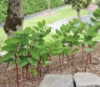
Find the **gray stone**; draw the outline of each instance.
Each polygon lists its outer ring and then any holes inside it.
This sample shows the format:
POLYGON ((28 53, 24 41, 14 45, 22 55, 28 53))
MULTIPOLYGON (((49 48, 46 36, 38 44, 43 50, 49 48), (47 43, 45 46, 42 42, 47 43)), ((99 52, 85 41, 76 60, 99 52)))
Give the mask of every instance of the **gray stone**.
POLYGON ((76 87, 100 87, 100 77, 99 77, 94 74, 86 72, 85 73, 83 72, 79 72, 74 74, 74 78, 76 85, 76 87))
POLYGON ((46 75, 40 85, 40 87, 74 87, 73 84, 73 80, 72 75, 65 75, 53 74, 50 74, 46 75))

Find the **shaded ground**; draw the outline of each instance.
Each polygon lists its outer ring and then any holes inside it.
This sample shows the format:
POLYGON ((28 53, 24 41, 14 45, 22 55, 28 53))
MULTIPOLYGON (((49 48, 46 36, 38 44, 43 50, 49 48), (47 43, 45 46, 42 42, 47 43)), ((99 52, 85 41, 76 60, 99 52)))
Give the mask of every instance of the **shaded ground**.
MULTIPOLYGON (((84 61, 82 64, 81 59, 82 61, 81 54, 81 50, 74 54, 75 56, 76 57, 72 59, 72 57, 71 57, 66 60, 66 56, 64 59, 64 64, 62 68, 60 67, 60 63, 58 57, 53 57, 52 60, 52 65, 50 67, 50 74, 74 74, 76 72, 84 72, 84 68, 86 61, 86 54, 84 54, 85 58, 84 56, 84 61)), ((15 70, 8 71, 6 67, 6 64, 0 64, 0 87, 16 87, 15 83, 16 79, 15 78, 16 74, 15 70)), ((100 48, 99 50, 100 46, 100 43, 98 43, 94 50, 92 54, 92 64, 89 64, 87 70, 87 72, 90 72, 95 74, 99 76, 100 76, 100 48)), ((25 81, 25 78, 22 77, 21 69, 20 68, 19 74, 20 82, 19 80, 20 84, 20 87, 39 87, 39 85, 45 74, 47 74, 46 71, 47 68, 45 67, 43 67, 42 78, 36 77, 36 79, 38 80, 34 81, 35 79, 32 75, 28 82, 25 81)))

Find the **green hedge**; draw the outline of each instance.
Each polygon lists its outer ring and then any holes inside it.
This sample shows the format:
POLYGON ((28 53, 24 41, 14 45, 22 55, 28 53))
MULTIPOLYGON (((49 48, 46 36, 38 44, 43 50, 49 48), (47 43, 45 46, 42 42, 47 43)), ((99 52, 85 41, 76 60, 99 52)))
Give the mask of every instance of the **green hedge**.
MULTIPOLYGON (((24 15, 32 14, 33 13, 45 10, 46 8, 47 10, 47 5, 46 0, 23 0, 23 9, 24 15)), ((6 17, 7 5, 7 1, 9 0, 0 0, 0 23, 4 21, 6 17)), ((62 0, 50 0, 51 2, 51 8, 52 8, 63 5, 63 4, 62 0)))
POLYGON ((100 0, 96 0, 96 3, 100 9, 100 0))

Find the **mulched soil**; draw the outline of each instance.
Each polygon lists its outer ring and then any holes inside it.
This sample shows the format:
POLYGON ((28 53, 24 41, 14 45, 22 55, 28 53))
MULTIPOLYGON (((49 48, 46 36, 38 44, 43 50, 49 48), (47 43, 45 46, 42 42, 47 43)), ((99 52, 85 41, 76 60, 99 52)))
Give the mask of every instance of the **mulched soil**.
MULTIPOLYGON (((84 68, 86 61, 86 52, 84 55, 84 61, 82 64, 81 59, 82 61, 81 54, 81 48, 79 52, 78 50, 78 52, 74 54, 74 58, 73 59, 70 57, 67 59, 65 56, 63 67, 60 66, 60 64, 59 60, 57 56, 52 58, 52 63, 50 67, 50 73, 48 74, 73 74, 77 72, 84 72, 84 68)), ((6 68, 7 64, 6 63, 2 63, 1 65, 0 63, 0 87, 17 87, 16 84, 16 74, 15 70, 7 70, 7 66, 6 68)), ((100 48, 99 50, 100 46, 100 44, 98 41, 98 43, 94 49, 93 53, 92 54, 92 64, 88 64, 87 71, 88 72, 90 72, 96 74, 98 76, 100 76, 100 48)), ((41 79, 38 75, 36 78, 36 82, 35 79, 32 75, 31 77, 26 83, 25 78, 22 77, 22 73, 20 68, 19 73, 19 79, 20 87, 39 87, 39 85, 43 78, 47 73, 46 70, 48 68, 44 67, 43 68, 42 75, 41 79)), ((24 74, 25 76, 25 71, 24 74)))

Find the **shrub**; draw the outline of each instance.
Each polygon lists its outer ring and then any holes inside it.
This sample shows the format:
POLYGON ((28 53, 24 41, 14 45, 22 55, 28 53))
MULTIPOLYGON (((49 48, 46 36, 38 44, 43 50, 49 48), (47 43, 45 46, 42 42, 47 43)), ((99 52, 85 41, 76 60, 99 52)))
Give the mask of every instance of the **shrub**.
MULTIPOLYGON (((23 0, 23 9, 24 15, 32 14, 36 12, 42 11, 46 9, 47 9, 47 5, 46 0, 23 0)), ((7 11, 6 13, 7 9, 7 0, 0 0, 0 23, 4 21, 6 17, 7 11)), ((53 1, 55 0, 50 0, 51 2, 51 6, 50 7, 52 8, 63 5, 63 4, 62 0, 57 0, 53 1)))

